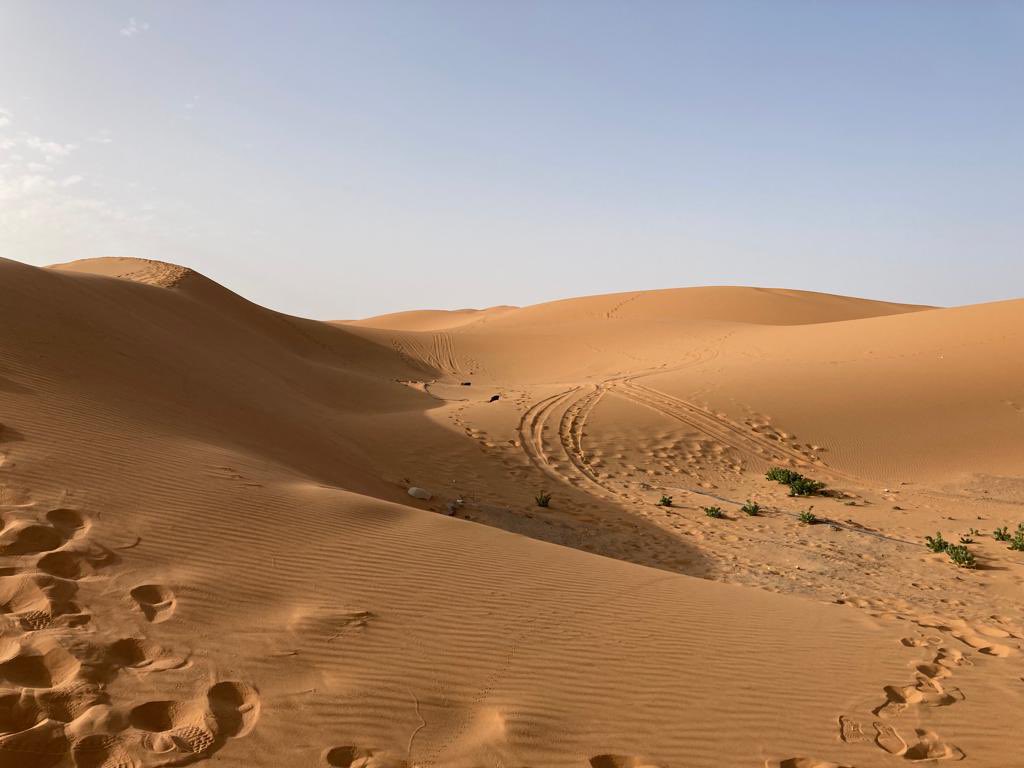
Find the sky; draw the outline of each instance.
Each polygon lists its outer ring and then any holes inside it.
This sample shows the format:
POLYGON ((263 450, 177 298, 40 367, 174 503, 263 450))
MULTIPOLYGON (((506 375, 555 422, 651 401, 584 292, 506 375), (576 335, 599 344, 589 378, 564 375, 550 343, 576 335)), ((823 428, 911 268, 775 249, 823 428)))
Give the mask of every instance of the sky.
POLYGON ((339 320, 407 309, 523 304, 615 291, 717 284, 796 288, 919 303, 954 305, 1024 296, 1024 3, 981 0, 630 1, 573 0, 296 2, 260 0, 0 0, 0 256, 39 265, 98 256, 136 256, 188 265, 264 306, 308 317, 339 320))

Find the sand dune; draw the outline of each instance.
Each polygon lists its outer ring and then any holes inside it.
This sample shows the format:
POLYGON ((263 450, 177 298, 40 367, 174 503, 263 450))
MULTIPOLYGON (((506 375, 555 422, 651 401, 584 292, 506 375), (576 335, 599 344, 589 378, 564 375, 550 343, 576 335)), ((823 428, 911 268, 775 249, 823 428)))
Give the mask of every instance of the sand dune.
POLYGON ((209 765, 242 766, 485 766, 859 768, 952 760, 992 768, 1015 764, 1024 667, 1023 555, 986 534, 1024 521, 1023 301, 942 310, 794 291, 724 288, 655 291, 477 311, 400 313, 353 323, 321 323, 270 312, 181 266, 105 258, 41 269, 0 261, 0 515, 0 767, 209 765), (834 495, 792 499, 762 476, 774 464, 826 481, 834 495), (921 544, 934 531, 970 538, 981 568, 959 569, 921 544), (811 506, 825 524, 801 526, 795 515, 811 506), (748 498, 765 507, 757 517, 739 511, 748 498), (409 497, 410 484, 430 490, 428 502, 409 497), (534 505, 540 491, 552 493, 550 508, 534 505))

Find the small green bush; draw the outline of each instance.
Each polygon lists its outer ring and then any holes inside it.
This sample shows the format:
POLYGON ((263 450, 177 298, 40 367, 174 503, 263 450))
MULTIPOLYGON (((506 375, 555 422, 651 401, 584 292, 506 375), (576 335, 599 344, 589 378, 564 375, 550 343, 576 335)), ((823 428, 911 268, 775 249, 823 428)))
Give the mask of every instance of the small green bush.
POLYGON ((959 538, 959 543, 964 545, 976 543, 974 539, 968 535, 961 535, 959 538))
POLYGON ((673 507, 673 497, 666 495, 662 495, 656 505, 664 507, 673 507))
POLYGON ((803 477, 800 474, 792 470, 781 467, 771 467, 766 473, 765 478, 782 484, 789 484, 795 479, 803 477))
POLYGON ((1009 541, 1009 549, 1017 551, 1024 551, 1024 525, 1019 526, 1013 537, 1009 541))
POLYGON ((749 500, 741 508, 742 512, 749 516, 758 516, 764 509, 756 503, 749 500))
POLYGON ((706 516, 713 518, 719 519, 724 517, 724 511, 720 507, 714 506, 707 507, 702 507, 703 510, 706 516))
POLYGON ((926 536, 926 547, 933 552, 946 552, 951 545, 942 536, 941 532, 937 532, 935 537, 926 536))
POLYGON ((977 564, 974 555, 966 546, 960 545, 948 545, 945 551, 949 557, 958 567, 967 568, 975 568, 977 564))
POLYGON ((1009 529, 1005 526, 994 530, 993 535, 994 539, 998 541, 1010 541, 1012 537, 1008 530, 1009 529))
POLYGON ((808 509, 799 513, 798 517, 800 524, 812 525, 817 523, 818 519, 814 513, 808 509))
POLYGON ((536 506, 546 508, 550 506, 551 494, 546 492, 541 491, 535 498, 536 506))
POLYGON ((825 488, 825 484, 821 482, 815 481, 801 476, 796 478, 789 483, 790 492, 789 496, 810 496, 818 493, 825 488))
POLYGON ((765 478, 790 486, 790 496, 810 496, 821 492, 825 487, 824 483, 812 480, 795 471, 781 467, 773 467, 766 472, 765 478))

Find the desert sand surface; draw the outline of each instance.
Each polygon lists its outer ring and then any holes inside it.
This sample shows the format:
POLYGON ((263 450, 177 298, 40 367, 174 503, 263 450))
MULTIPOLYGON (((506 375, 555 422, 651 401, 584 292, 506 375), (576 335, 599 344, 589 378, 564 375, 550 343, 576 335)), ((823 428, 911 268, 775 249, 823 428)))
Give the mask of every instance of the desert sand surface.
POLYGON ((864 768, 952 762, 995 768, 1021 765, 1020 716, 1024 709, 1024 554, 992 536, 1024 522, 1024 300, 938 309, 781 289, 710 287, 593 296, 524 307, 398 313, 356 322, 318 322, 265 310, 185 267, 136 259, 95 259, 43 269, 0 260, 0 768, 120 768, 170 765, 509 768, 864 768), (825 493, 796 498, 764 475, 770 467, 785 467, 826 484, 825 493), (978 567, 961 568, 923 543, 938 531, 954 545, 964 537, 978 567), (756 516, 740 511, 749 499, 762 507, 756 516))

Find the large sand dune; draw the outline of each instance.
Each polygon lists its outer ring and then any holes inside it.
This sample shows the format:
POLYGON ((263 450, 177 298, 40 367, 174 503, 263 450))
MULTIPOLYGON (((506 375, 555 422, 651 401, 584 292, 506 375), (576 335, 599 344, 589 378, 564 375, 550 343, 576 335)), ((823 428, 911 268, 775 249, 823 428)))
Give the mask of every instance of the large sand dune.
POLYGON ((943 310, 786 290, 707 288, 631 293, 478 311, 402 313, 350 323, 320 323, 266 311, 184 267, 130 259, 100 259, 40 269, 2 260, 0 315, 0 768, 157 766, 201 762, 229 766, 807 768, 892 766, 950 760, 994 768, 1021 764, 1018 717, 1024 706, 1024 556, 987 534, 1024 521, 1024 301, 943 310), (972 539, 979 569, 959 569, 922 545, 935 530, 972 539), (795 500, 762 475, 775 464, 827 482, 831 495, 795 500), (801 526, 795 516, 810 505, 823 524, 801 526), (751 518, 738 509, 749 498, 766 508, 751 518), (432 492, 425 502, 406 493, 413 484, 432 492), (548 509, 533 504, 541 490, 553 495, 548 509), (724 520, 703 514, 709 504, 723 508, 724 520))

